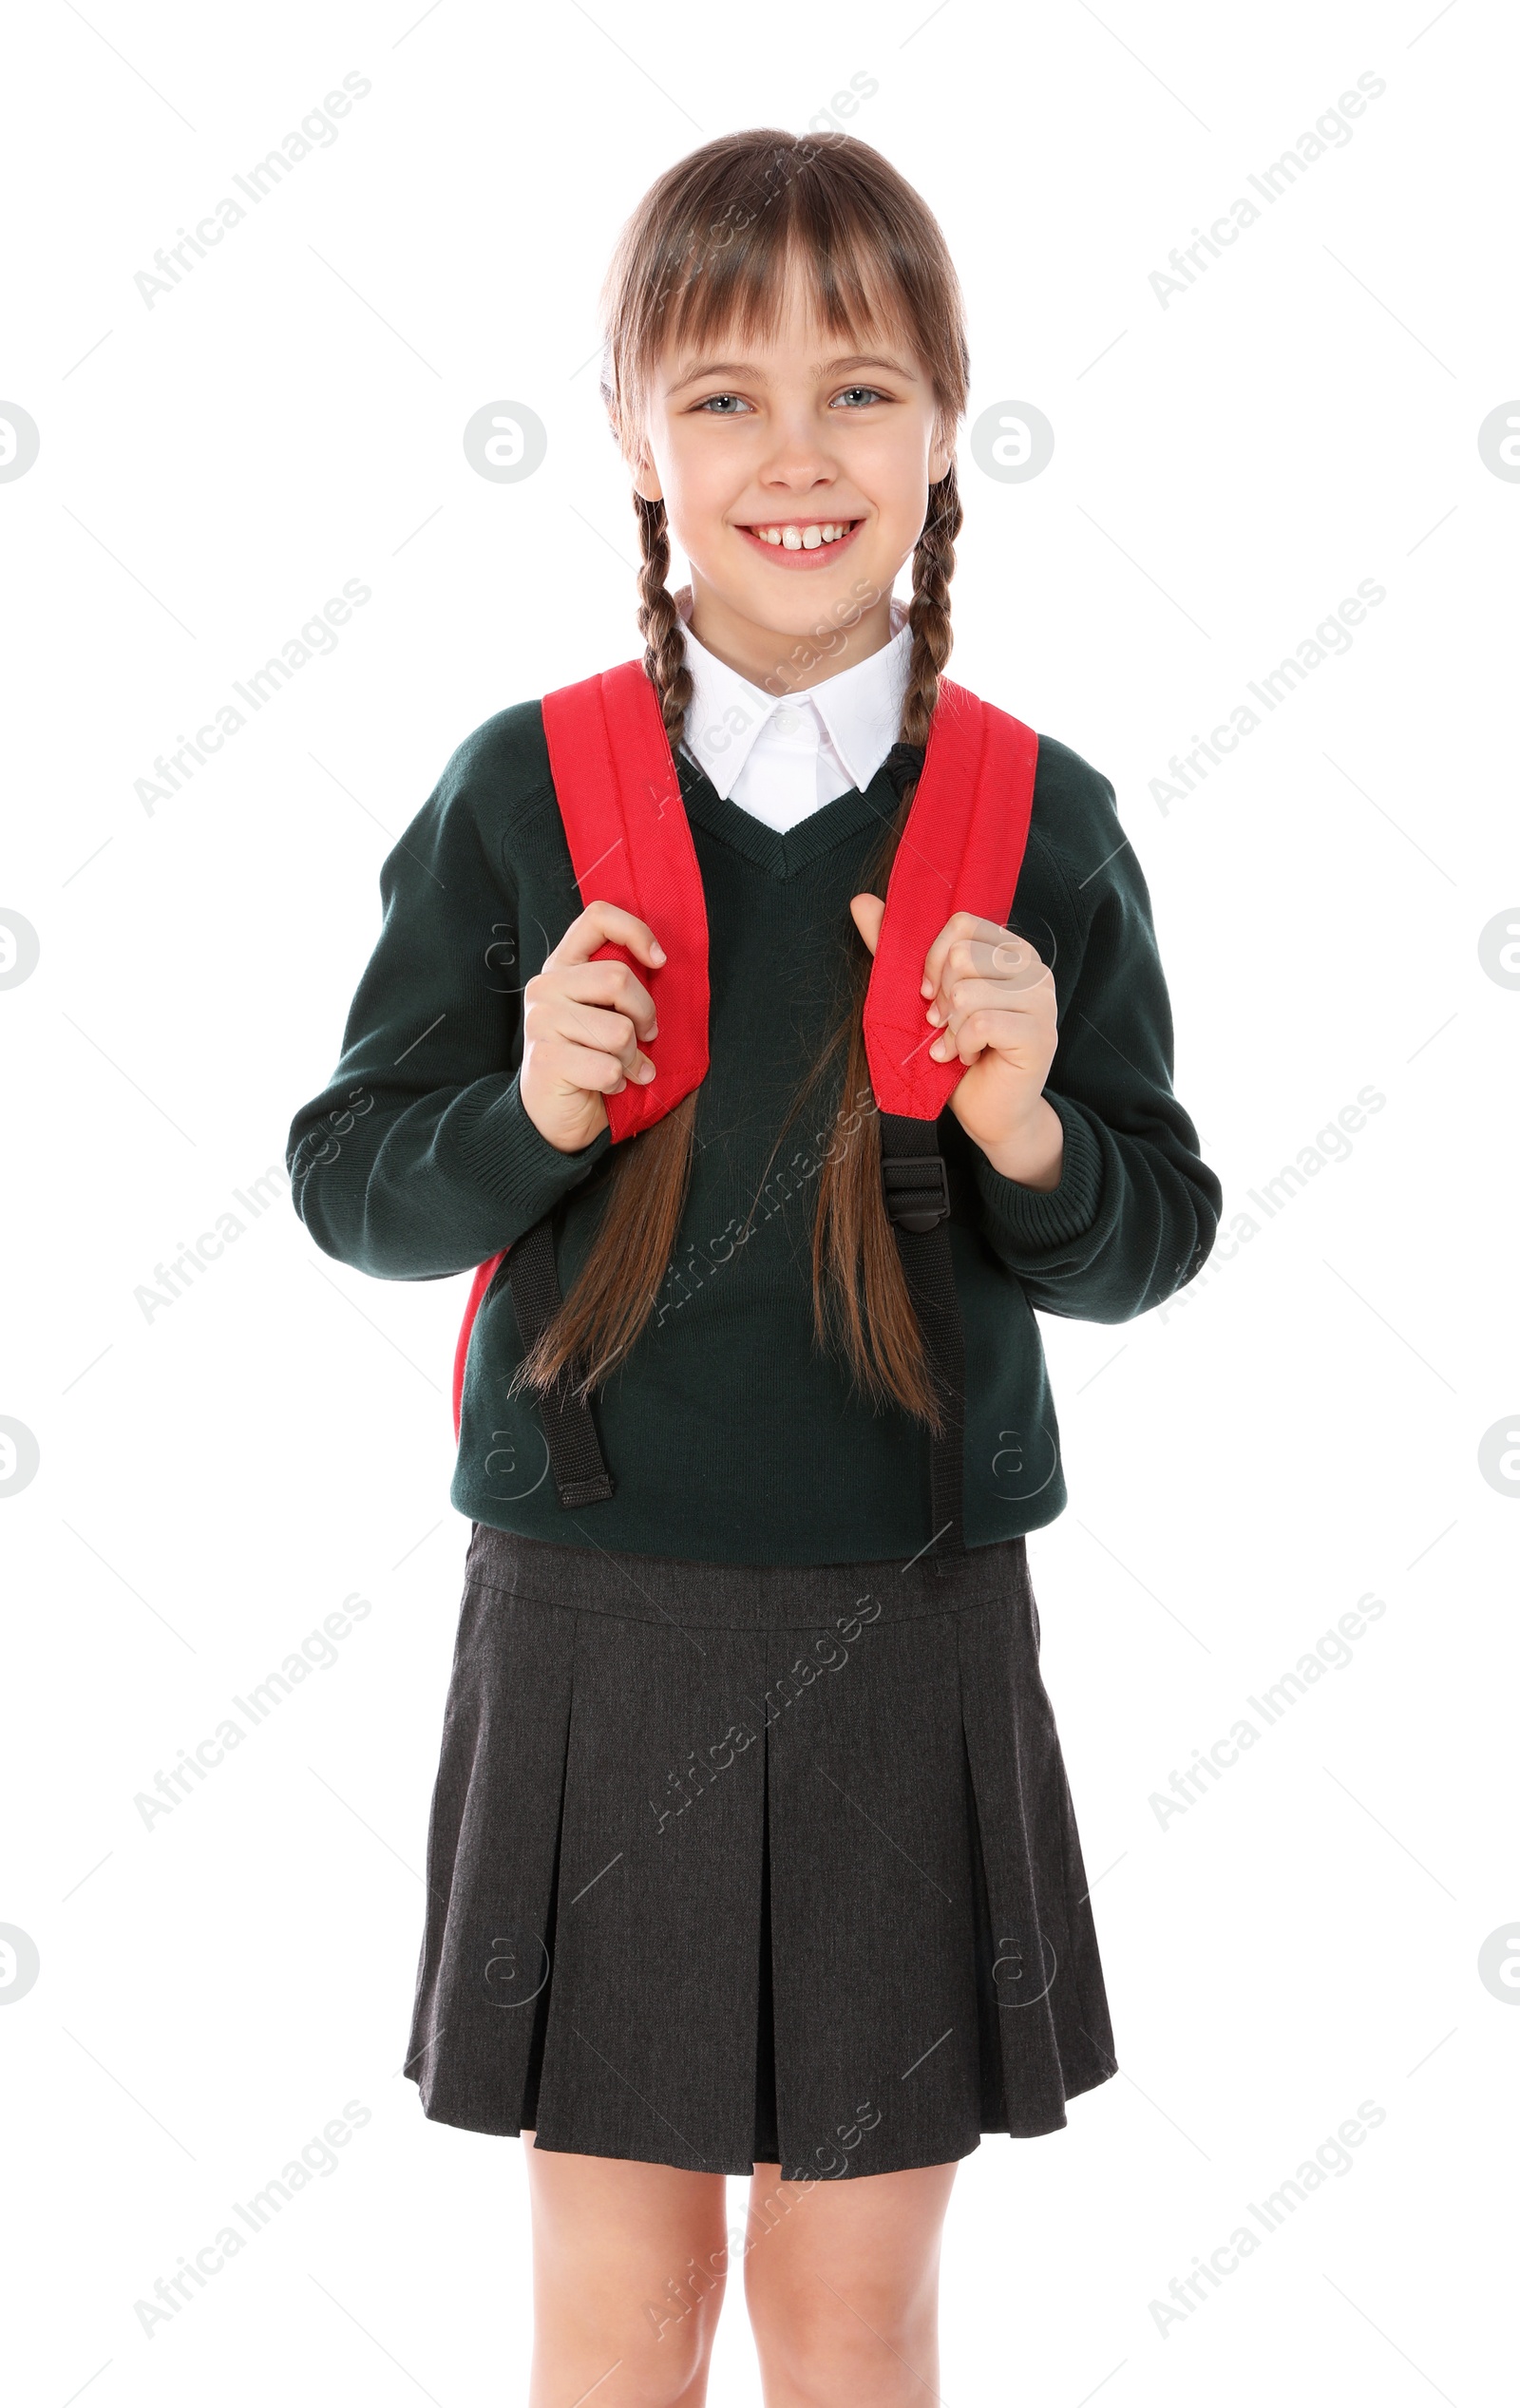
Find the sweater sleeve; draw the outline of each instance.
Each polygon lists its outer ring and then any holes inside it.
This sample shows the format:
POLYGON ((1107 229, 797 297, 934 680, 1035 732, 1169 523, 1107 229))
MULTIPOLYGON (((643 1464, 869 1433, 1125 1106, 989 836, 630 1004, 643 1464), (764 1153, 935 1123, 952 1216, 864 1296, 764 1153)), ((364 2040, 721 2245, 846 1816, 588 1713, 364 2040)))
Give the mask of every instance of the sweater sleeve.
POLYGON ((470 1270, 518 1238, 586 1175, 611 1146, 607 1128, 576 1154, 553 1148, 529 1119, 520 1096, 522 950, 518 936, 517 890, 505 843, 489 835, 490 751, 476 733, 452 757, 439 785, 386 859, 379 873, 384 923, 348 1014, 340 1059, 328 1086, 294 1114, 286 1149, 294 1209, 322 1251, 379 1279, 432 1279, 470 1270))
MULTIPOLYGON (((1016 1274, 1033 1306, 1055 1315, 1103 1323, 1127 1321, 1164 1300, 1196 1275, 1213 1247, 1223 1199, 1222 1184, 1202 1159, 1195 1127, 1172 1090, 1173 1025, 1145 877, 1120 822, 1112 786, 1063 748, 1053 748, 1068 770, 1080 772, 1080 806, 1060 812, 1060 841, 1051 844, 1072 912, 1078 958, 1060 986, 1057 1046, 1044 1093, 1064 1127, 1061 1179, 1053 1190, 1040 1191, 1005 1178, 976 1147, 976 1182, 982 1233, 999 1259, 1016 1274)), ((1063 803, 1077 802, 1077 781, 1067 775, 1063 803)))

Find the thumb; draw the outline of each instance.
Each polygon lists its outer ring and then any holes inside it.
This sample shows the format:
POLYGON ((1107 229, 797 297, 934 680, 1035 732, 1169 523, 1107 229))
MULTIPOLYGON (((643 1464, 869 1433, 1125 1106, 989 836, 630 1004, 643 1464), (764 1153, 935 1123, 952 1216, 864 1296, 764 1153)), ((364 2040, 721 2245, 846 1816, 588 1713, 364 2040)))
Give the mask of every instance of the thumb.
POLYGON ((849 909, 858 931, 873 958, 876 951, 885 909, 884 901, 871 894, 862 893, 851 899, 849 909))

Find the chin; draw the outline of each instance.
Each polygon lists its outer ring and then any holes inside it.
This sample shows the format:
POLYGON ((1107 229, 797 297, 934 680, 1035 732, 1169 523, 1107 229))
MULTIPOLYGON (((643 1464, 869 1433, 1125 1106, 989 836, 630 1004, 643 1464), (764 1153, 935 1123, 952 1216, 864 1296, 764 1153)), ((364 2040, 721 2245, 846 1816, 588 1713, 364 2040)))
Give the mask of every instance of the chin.
POLYGON ((800 574, 785 571, 771 572, 763 564, 757 569, 749 556, 730 564, 731 576, 725 586, 713 587, 732 596, 733 605, 760 623, 802 635, 821 626, 846 626, 892 588, 892 574, 879 570, 857 551, 839 562, 800 574))

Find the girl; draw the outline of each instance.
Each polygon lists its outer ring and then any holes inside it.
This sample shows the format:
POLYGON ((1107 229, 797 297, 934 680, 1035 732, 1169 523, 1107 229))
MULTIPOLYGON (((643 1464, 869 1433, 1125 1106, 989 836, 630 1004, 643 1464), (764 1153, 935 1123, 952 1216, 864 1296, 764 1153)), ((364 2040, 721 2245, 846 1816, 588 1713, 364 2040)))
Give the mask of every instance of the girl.
POLYGON ((886 161, 857 140, 755 131, 710 142, 659 179, 626 227, 607 281, 604 393, 640 525, 642 663, 673 755, 709 927, 709 1071, 675 1108, 615 1147, 606 1101, 660 1078, 661 908, 636 915, 574 873, 540 702, 506 708, 468 737, 383 866, 384 928, 354 998, 333 1082, 294 1117, 289 1157, 297 1211, 323 1250, 379 1278, 444 1278, 508 1250, 469 1335, 453 1502, 473 1523, 429 1837, 429 1892, 408 2067, 429 2117, 525 2141, 535 2247, 534 2408, 700 2403, 728 2266, 741 2261, 769 2408, 848 2399, 871 2408, 936 2394, 939 2238, 957 2163, 987 2133, 1045 2134, 1116 2067, 1083 1861, 1039 1656, 1024 1539, 1067 1501, 1035 1310, 1116 1323, 1165 1299, 1206 1259, 1223 1199, 1171 1086, 1172 1029, 1146 886, 1106 780, 1058 742, 1039 738, 1028 840, 1009 924, 954 912, 922 957, 922 1046, 960 1075, 934 1131, 950 1207, 938 1323, 884 1193, 882 1128, 862 1037, 863 996, 950 648, 949 586, 961 514, 953 451, 969 382, 960 290, 936 220, 886 161), (725 2175, 752 2178, 745 2231, 725 2235, 725 2175), (957 1312, 965 1359, 960 1398, 938 1375, 957 1312), (940 1479, 948 1416, 962 1446, 955 1498, 940 1479), (689 589, 667 590, 672 535, 692 566, 689 589), (573 1422, 590 1453, 562 1478, 573 1422))

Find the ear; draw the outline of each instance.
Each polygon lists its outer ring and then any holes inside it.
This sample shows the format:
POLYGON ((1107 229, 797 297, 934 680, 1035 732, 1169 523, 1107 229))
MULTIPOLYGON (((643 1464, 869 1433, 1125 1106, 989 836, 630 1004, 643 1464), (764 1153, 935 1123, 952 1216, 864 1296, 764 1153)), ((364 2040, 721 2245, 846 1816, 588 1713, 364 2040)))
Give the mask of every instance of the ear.
POLYGON ((646 448, 640 446, 633 480, 634 489, 644 501, 652 502, 663 499, 662 487, 653 462, 646 448))
POLYGON ((849 908, 859 934, 874 958, 885 908, 884 901, 868 893, 862 893, 851 899, 849 908))
POLYGON ((930 450, 927 465, 928 483, 938 484, 948 471, 954 461, 954 440, 938 427, 930 450))

